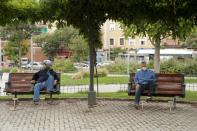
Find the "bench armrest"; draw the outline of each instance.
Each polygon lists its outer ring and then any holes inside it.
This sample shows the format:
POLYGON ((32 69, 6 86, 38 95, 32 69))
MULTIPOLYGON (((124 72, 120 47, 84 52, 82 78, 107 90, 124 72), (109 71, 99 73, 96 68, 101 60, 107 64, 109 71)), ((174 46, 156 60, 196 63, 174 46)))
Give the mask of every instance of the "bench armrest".
POLYGON ((59 82, 55 85, 54 86, 54 91, 56 92, 60 92, 60 83, 59 82))
POLYGON ((5 82, 5 85, 4 92, 7 92, 7 89, 11 86, 11 82, 5 82))
POLYGON ((185 96, 185 86, 186 88, 185 84, 182 84, 181 86, 182 88, 182 92, 184 98, 185 96))

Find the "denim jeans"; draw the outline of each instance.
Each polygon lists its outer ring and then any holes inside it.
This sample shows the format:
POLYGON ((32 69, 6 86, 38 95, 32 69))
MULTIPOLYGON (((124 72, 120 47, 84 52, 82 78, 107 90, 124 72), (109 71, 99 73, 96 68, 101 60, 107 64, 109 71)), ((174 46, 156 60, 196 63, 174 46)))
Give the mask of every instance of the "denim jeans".
POLYGON ((51 92, 53 89, 54 77, 51 75, 49 75, 48 79, 45 81, 40 83, 36 83, 34 87, 34 95, 33 100, 35 101, 39 101, 40 97, 40 90, 41 90, 46 87, 47 88, 47 92, 51 92))
POLYGON ((138 105, 139 105, 141 95, 145 89, 148 89, 148 96, 152 96, 154 89, 155 83, 151 81, 146 84, 140 84, 136 85, 135 98, 135 103, 133 104, 138 105))

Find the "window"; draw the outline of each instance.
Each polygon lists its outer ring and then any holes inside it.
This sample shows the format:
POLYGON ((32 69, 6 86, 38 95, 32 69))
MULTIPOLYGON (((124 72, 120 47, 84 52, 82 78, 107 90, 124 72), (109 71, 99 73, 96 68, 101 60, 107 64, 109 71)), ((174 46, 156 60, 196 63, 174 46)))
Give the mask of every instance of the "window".
POLYGON ((128 39, 128 43, 129 47, 130 45, 134 45, 134 39, 133 39, 129 37, 128 39))
POLYGON ((114 39, 112 38, 110 38, 110 45, 114 45, 114 39))
POLYGON ((145 41, 140 41, 141 45, 145 45, 145 41))
POLYGON ((124 38, 120 38, 120 45, 124 45, 124 38))
POLYGON ((109 26, 110 30, 110 31, 114 31, 115 29, 115 23, 113 21, 112 24, 111 22, 109 26))
POLYGON ((140 45, 145 45, 146 41, 145 39, 140 39, 140 45))

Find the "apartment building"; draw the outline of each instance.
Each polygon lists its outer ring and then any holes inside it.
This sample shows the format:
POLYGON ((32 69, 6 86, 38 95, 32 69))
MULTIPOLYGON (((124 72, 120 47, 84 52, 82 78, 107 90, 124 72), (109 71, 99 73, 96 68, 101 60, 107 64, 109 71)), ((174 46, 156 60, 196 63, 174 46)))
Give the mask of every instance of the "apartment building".
POLYGON ((130 37, 126 38, 124 35, 122 28, 121 28, 119 23, 111 20, 107 20, 103 25, 101 28, 102 36, 103 47, 102 52, 103 50, 103 55, 105 58, 105 60, 109 60, 109 55, 110 49, 114 48, 119 47, 123 49, 125 49, 129 52, 133 52, 137 49, 148 48, 154 48, 150 41, 149 41, 148 37, 136 37, 134 38, 130 37))
POLYGON ((123 30, 121 28, 119 23, 111 20, 107 20, 103 25, 101 28, 102 34, 103 49, 106 50, 110 48, 121 47, 123 49, 131 50, 141 48, 153 48, 153 47, 148 38, 149 37, 136 37, 134 38, 130 37, 126 38, 124 35, 123 30))

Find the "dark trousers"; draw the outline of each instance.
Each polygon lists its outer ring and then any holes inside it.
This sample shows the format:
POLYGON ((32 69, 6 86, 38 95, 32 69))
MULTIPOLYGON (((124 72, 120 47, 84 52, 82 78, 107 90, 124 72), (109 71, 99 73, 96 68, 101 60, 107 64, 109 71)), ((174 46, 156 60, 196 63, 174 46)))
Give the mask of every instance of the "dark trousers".
POLYGON ((138 105, 139 105, 141 95, 145 89, 148 89, 148 96, 152 96, 154 89, 155 83, 151 81, 146 84, 140 84, 136 85, 135 98, 135 104, 138 105))

